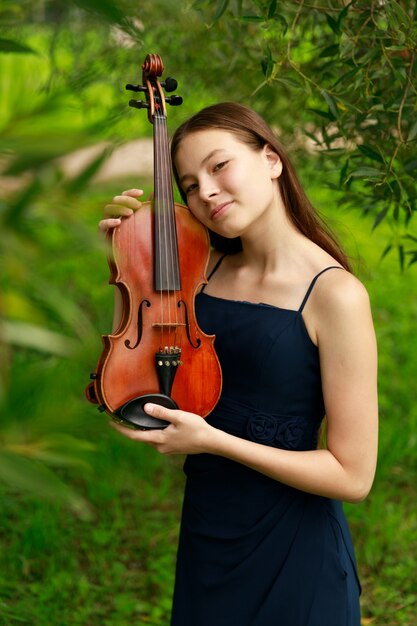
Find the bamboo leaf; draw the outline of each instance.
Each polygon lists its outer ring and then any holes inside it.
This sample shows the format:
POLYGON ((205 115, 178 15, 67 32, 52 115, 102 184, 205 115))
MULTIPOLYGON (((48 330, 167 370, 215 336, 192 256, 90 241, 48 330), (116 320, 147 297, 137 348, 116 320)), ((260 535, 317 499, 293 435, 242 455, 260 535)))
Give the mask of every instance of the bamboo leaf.
POLYGON ((76 514, 85 519, 91 518, 91 510, 87 502, 64 483, 51 471, 39 463, 32 461, 21 456, 5 450, 0 450, 0 480, 11 489, 28 493, 35 496, 50 500, 61 502, 67 506, 76 514))
POLYGON ((255 23, 263 22, 264 20, 264 18, 259 16, 251 15, 244 15, 240 16, 240 18, 242 21, 249 22, 257 22, 255 23))
POLYGON ((339 34, 340 30, 339 27, 339 23, 332 17, 329 14, 325 13, 328 24, 334 33, 339 34))
POLYGON ((322 51, 319 56, 321 58, 336 56, 339 51, 339 44, 331 44, 333 45, 326 46, 322 51))
POLYGON ((222 15, 223 15, 227 8, 229 3, 229 0, 220 0, 220 1, 217 6, 216 12, 213 18, 213 23, 214 23, 219 20, 222 15))
POLYGON ((363 154, 368 157, 383 164, 385 164, 385 162, 382 156, 372 148, 367 145, 363 144, 358 146, 358 150, 363 154))
POLYGON ((261 62, 261 65, 263 73, 266 78, 270 77, 272 73, 274 65, 274 62, 272 57, 272 53, 269 47, 267 47, 264 52, 264 56, 261 62))
POLYGON ((402 273, 404 270, 404 262, 405 258, 404 251, 404 246, 402 245, 398 245, 398 250, 400 266, 402 273))
POLYGON ((335 118, 334 117, 329 111, 324 111, 314 108, 310 108, 307 110, 315 113, 322 117, 332 121, 334 121, 335 118))
POLYGON ((38 54, 34 49, 30 47, 25 44, 20 43, 10 39, 0 38, 0 52, 7 53, 13 53, 38 54))
POLYGON ((284 16, 280 14, 274 14, 271 19, 272 19, 281 23, 282 27, 282 34, 285 35, 288 29, 288 24, 284 16))
POLYGON ((73 0, 73 2, 86 11, 97 14, 102 18, 111 23, 118 23, 120 24, 126 21, 126 16, 116 3, 109 0, 73 0))
POLYGON ((76 345, 76 342, 65 336, 36 325, 12 320, 3 320, 1 326, 1 332, 3 341, 7 344, 36 350, 42 352, 59 356, 68 356, 72 354, 76 345))
POLYGON ((408 134, 407 141, 412 141, 416 138, 417 134, 417 119, 412 126, 411 126, 408 134))
POLYGON ((391 250, 392 248, 392 244, 388 244, 385 248, 381 255, 380 260, 383 260, 391 250))
POLYGON ((374 222, 372 227, 372 231, 374 231, 377 227, 383 220, 386 216, 388 212, 389 208, 388 204, 387 206, 383 208, 377 216, 374 222))
POLYGON ((337 103, 334 97, 324 90, 320 90, 322 95, 326 101, 332 114, 334 117, 334 119, 337 119, 339 115, 338 106, 337 108, 337 103))
POLYGON ((357 178, 375 178, 380 177, 381 173, 379 169, 368 167, 363 167, 352 171, 349 174, 350 177, 357 178))
POLYGON ((274 17, 276 11, 277 5, 277 0, 271 0, 269 5, 267 17, 270 19, 274 17))

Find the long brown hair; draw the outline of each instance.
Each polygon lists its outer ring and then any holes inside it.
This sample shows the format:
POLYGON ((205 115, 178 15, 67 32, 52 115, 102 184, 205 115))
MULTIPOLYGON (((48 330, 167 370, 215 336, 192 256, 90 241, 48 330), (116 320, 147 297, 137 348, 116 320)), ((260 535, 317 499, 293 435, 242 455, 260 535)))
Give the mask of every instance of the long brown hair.
MULTIPOLYGON (((181 196, 186 204, 186 197, 179 183, 179 178, 175 163, 175 156, 181 142, 185 137, 193 132, 210 129, 217 129, 224 130, 233 134, 255 150, 261 150, 267 143, 276 152, 282 161, 283 169, 278 181, 282 198, 289 218, 298 230, 337 260, 346 270, 351 271, 350 265, 346 255, 329 228, 321 219, 307 197, 299 181, 294 168, 283 147, 272 130, 258 114, 246 106, 231 102, 225 102, 206 107, 182 124, 175 132, 171 144, 171 154, 175 177, 181 196)), ((233 253, 242 249, 240 238, 228 239, 209 230, 212 245, 218 250, 228 253, 233 253)))

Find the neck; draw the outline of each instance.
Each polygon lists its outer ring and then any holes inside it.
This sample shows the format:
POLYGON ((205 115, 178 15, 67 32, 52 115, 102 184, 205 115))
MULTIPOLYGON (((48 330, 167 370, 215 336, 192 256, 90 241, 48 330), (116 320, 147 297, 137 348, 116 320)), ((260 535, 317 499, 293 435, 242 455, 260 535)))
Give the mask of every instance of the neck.
POLYGON ((292 263, 293 259, 297 257, 307 241, 306 237, 296 229, 288 217, 278 186, 275 199, 268 211, 245 233, 241 235, 242 246, 241 259, 243 265, 250 266, 259 274, 263 275, 278 271, 292 263))

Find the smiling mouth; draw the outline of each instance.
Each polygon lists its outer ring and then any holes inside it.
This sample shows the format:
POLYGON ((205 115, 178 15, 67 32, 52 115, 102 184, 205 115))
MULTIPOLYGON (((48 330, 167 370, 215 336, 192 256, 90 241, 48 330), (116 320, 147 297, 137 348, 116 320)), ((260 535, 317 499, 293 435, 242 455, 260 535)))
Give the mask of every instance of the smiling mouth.
POLYGON ((220 215, 224 213, 224 211, 233 203, 230 201, 221 204, 215 207, 210 213, 210 219, 213 219, 220 215))

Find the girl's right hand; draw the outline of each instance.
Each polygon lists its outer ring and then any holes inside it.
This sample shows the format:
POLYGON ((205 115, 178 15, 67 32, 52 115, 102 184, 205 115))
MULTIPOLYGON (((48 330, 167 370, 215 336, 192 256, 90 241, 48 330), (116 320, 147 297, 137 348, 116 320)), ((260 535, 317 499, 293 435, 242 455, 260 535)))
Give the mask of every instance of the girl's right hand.
POLYGON ((139 189, 131 189, 122 192, 122 194, 114 197, 111 202, 104 207, 104 218, 99 223, 99 230, 105 234, 109 229, 120 225, 122 217, 127 217, 140 208, 142 203, 137 199, 143 195, 143 190, 139 189))

